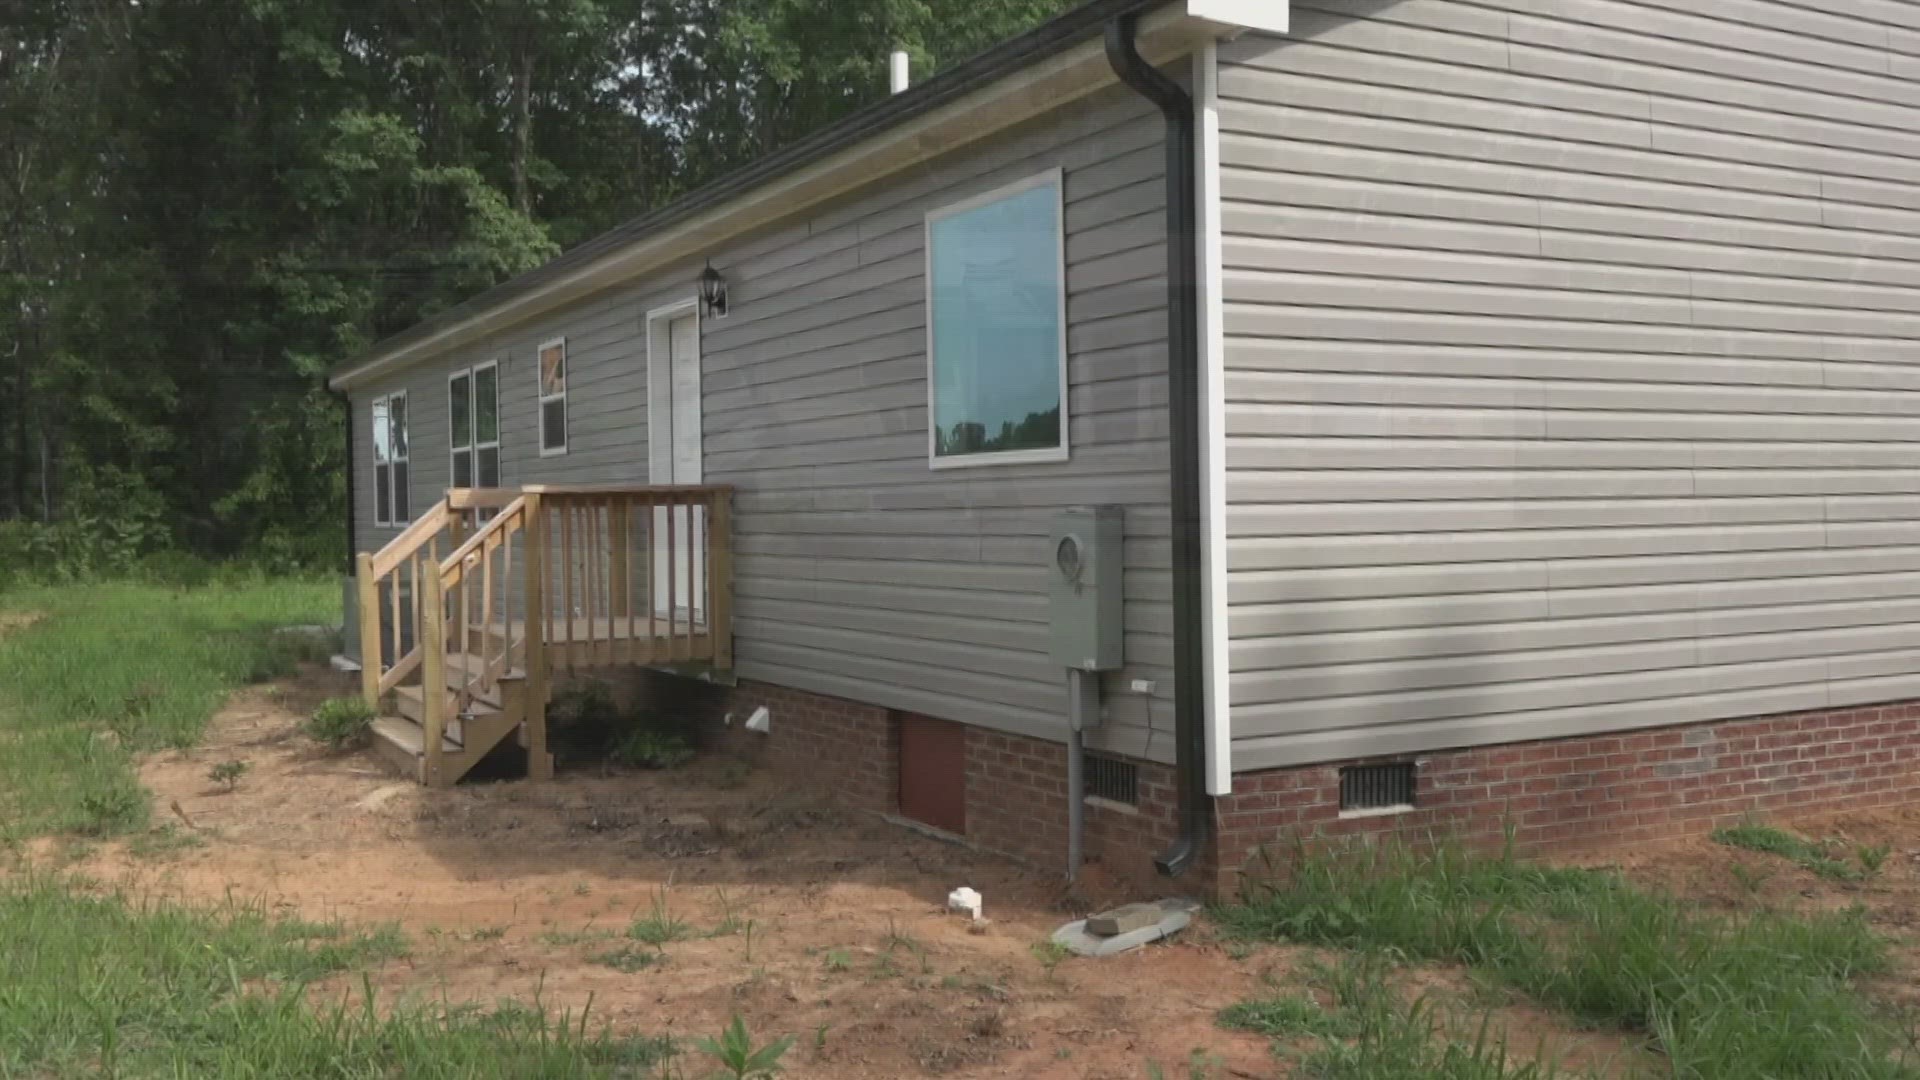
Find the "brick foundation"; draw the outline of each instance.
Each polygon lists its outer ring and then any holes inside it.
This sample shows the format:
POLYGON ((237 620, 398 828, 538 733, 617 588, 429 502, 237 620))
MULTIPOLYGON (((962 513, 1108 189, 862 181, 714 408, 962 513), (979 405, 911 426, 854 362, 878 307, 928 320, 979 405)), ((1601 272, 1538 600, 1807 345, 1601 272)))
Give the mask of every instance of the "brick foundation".
POLYGON ((1304 835, 1446 836, 1481 846, 1499 845, 1510 827, 1518 850, 1537 853, 1697 835, 1751 813, 1798 813, 1886 806, 1910 800, 1920 788, 1920 703, 1909 703, 1796 713, 1603 735, 1445 751, 1392 759, 1420 761, 1414 810, 1390 816, 1340 817, 1338 772, 1345 762, 1238 775, 1233 795, 1216 799, 1218 890, 1226 896, 1238 888, 1242 869, 1257 873, 1259 848, 1304 835))
MULTIPOLYGON (((1777 715, 1621 733, 1321 764, 1237 775, 1233 794, 1215 799, 1215 842, 1177 891, 1232 896, 1246 872, 1258 872, 1262 847, 1283 848, 1299 836, 1400 836, 1418 840, 1443 835, 1482 847, 1503 843, 1509 827, 1519 850, 1539 852, 1689 836, 1752 813, 1801 813, 1894 805, 1920 794, 1920 702, 1777 715), (1339 769, 1376 760, 1418 761, 1415 809, 1394 814, 1342 817, 1339 808, 1339 769)), ((649 694, 672 693, 726 745, 856 808, 890 814, 898 812, 899 715, 880 707, 753 682, 727 689, 658 676, 649 694), (743 732, 745 717, 763 704, 774 713, 770 736, 743 732), (731 727, 717 722, 726 711, 735 715, 731 727)), ((1057 743, 968 726, 965 751, 966 841, 1044 867, 1063 865, 1066 848, 1066 747, 1057 743)), ((1150 862, 1176 835, 1175 774, 1165 764, 1139 762, 1139 806, 1129 810, 1094 802, 1087 806, 1085 847, 1089 865, 1155 895, 1175 890, 1156 876, 1150 862)))

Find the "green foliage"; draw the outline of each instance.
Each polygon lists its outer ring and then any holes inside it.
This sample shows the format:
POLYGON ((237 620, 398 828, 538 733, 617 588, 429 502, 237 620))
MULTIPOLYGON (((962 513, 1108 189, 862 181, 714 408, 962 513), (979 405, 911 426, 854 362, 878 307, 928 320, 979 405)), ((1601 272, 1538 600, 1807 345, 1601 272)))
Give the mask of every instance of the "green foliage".
POLYGON ((655 891, 649 913, 645 916, 635 919, 630 925, 627 932, 628 937, 659 948, 670 942, 682 940, 693 936, 692 927, 687 921, 671 914, 668 908, 666 889, 662 888, 655 891))
POLYGON ((328 699, 318 706, 305 726, 306 732, 313 738, 337 750, 356 745, 368 736, 375 713, 362 697, 350 696, 328 699))
POLYGON ((589 958, 594 962, 612 968, 617 971, 628 974, 636 973, 660 962, 665 956, 656 949, 644 949, 633 946, 622 946, 617 948, 596 953, 589 958))
POLYGON ((781 1071, 779 1061, 794 1043, 794 1037, 784 1036, 755 1049, 742 1017, 735 1013, 729 1025, 718 1038, 702 1037, 694 1039, 695 1048, 718 1061, 721 1067, 716 1076, 733 1080, 765 1080, 781 1071))
POLYGON ((209 781, 221 784, 230 792, 236 788, 239 781, 251 767, 247 762, 235 759, 221 762, 212 766, 207 773, 209 781))
POLYGON ((532 1077, 572 1080, 648 1075, 673 1053, 670 1039, 589 1031, 587 1017, 509 1003, 490 1009, 377 1002, 368 982, 355 985, 365 1000, 351 1006, 335 994, 309 993, 311 981, 351 972, 404 955, 407 942, 390 926, 354 933, 337 924, 273 919, 257 907, 175 908, 73 888, 47 877, 0 881, 0 969, 8 973, 0 1000, 0 1076, 198 1077, 219 1080, 269 1076, 308 1080, 343 1077, 414 1077, 436 1080, 487 1080, 532 1077))
POLYGON ((1739 825, 1717 829, 1711 836, 1716 842, 1737 848, 1776 855, 1822 877, 1841 882, 1857 881, 1877 870, 1884 857, 1880 856, 1872 867, 1865 864, 1874 854, 1863 850, 1862 863, 1858 866, 1832 854, 1827 844, 1806 839, 1780 829, 1748 820, 1739 825))
POLYGON ((1327 1011, 1309 997, 1288 995, 1245 1001, 1219 1011, 1217 1020, 1223 1027, 1257 1033, 1276 1039, 1294 1039, 1306 1036, 1337 1038, 1350 1038, 1358 1034, 1358 1026, 1344 1013, 1327 1011))
POLYGON ((676 768, 692 759, 694 751, 682 737, 645 728, 636 728, 623 738, 614 754, 620 763, 629 767, 656 769, 676 768))
POLYGON ((1433 852, 1369 846, 1344 852, 1300 851, 1284 885, 1257 887, 1241 904, 1221 909, 1218 916, 1229 932, 1463 964, 1584 1021, 1624 1025, 1654 1034, 1679 1078, 1714 1080, 1767 1076, 1912 1078, 1920 1075, 1902 1054, 1905 1040, 1850 989, 1850 979, 1886 968, 1886 943, 1870 931, 1858 910, 1800 916, 1768 910, 1732 918, 1703 913, 1670 896, 1642 891, 1612 872, 1540 867, 1508 858, 1476 858, 1445 847, 1433 852))
POLYGON ((338 605, 338 590, 329 583, 235 575, 194 590, 125 583, 23 589, 0 596, 0 610, 44 613, 35 623, 0 635, 0 774, 0 819, 20 836, 66 831, 108 836, 141 828, 147 821, 148 797, 133 775, 132 756, 136 751, 192 746, 209 717, 265 656, 282 647, 271 632, 277 626, 323 622, 338 605))

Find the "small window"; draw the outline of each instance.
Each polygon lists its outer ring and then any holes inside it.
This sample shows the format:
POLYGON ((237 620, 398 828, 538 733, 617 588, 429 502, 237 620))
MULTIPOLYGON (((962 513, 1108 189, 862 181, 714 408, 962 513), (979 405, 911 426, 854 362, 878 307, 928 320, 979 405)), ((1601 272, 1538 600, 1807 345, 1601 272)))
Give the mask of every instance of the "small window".
POLYGON ((543 456, 566 453, 568 447, 567 424, 567 360, 565 339, 557 339, 541 346, 539 354, 539 405, 540 451, 543 456))
POLYGON ((500 486, 499 428, 497 363, 490 363, 454 372, 449 380, 450 443, 452 488, 496 488, 500 486))
POLYGON ((375 524, 385 526, 405 525, 410 519, 409 494, 409 448, 406 393, 402 391, 374 399, 371 407, 373 452, 375 472, 375 524))
POLYGON ((1345 767, 1339 770, 1341 812, 1373 812, 1409 809, 1415 805, 1416 768, 1413 762, 1392 763, 1345 767))
POLYGON ((926 230, 928 297, 930 456, 933 467, 1064 460, 1068 454, 1066 403, 1066 313, 1061 173, 1057 170, 928 215, 926 230))

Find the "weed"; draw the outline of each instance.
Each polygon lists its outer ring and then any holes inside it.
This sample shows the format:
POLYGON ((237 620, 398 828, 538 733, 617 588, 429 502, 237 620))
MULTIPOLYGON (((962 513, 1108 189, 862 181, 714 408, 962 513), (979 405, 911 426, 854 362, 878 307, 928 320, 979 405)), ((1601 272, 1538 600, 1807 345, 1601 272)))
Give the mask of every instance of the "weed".
POLYGON ((1030 952, 1042 966, 1048 979, 1054 979, 1058 966, 1073 954, 1067 946, 1051 940, 1044 940, 1030 945, 1030 952))
POLYGON ((224 761, 214 765, 208 770, 207 777, 212 782, 222 784, 229 793, 236 789, 239 780, 249 771, 250 766, 247 762, 235 759, 224 761))
POLYGON ((184 851, 202 846, 205 842, 198 834, 177 829, 173 824, 167 823, 138 834, 128 841, 127 848, 129 853, 140 858, 167 858, 184 851))
POLYGON ((1754 867, 1738 861, 1729 864, 1729 872, 1736 882, 1749 897, 1757 896, 1773 875, 1771 870, 1754 867))
POLYGON ((696 1048, 721 1064, 720 1076, 736 1080, 763 1080, 780 1072, 779 1061, 793 1044, 793 1036, 784 1036, 755 1049, 742 1017, 735 1013, 729 1026, 716 1038, 700 1037, 693 1042, 696 1048))
POLYGON ((615 748, 615 757, 623 765, 636 768, 665 769, 677 768, 693 758, 694 751, 684 738, 642 727, 629 732, 615 748))
POLYGON ((484 942, 501 940, 505 935, 507 929, 503 926, 487 926, 474 928, 466 933, 465 938, 471 942, 484 942))
POLYGON ((308 735, 338 751, 356 745, 368 737, 375 711, 360 696, 333 698, 323 702, 317 707, 305 727, 308 735))
POLYGON ((845 949, 831 949, 825 954, 823 965, 827 971, 835 973, 842 973, 850 970, 852 965, 850 954, 845 949))
MULTIPOLYGON (((1885 967, 1885 944, 1868 930, 1860 911, 1800 916, 1764 911, 1736 919, 1698 913, 1674 897, 1641 891, 1613 873, 1540 867, 1506 858, 1471 858, 1448 846, 1420 854, 1397 844, 1342 853, 1301 854, 1286 885, 1258 890, 1244 904, 1219 911, 1223 925, 1240 933, 1464 963, 1480 974, 1584 1021, 1624 1025, 1654 1034, 1677 1076, 1698 1080, 1763 1076, 1849 1076, 1864 1080, 1913 1075, 1890 1060, 1896 1034, 1850 990, 1849 978, 1885 967)), ((1423 1018, 1412 1016, 1399 1027, 1418 1026, 1423 1018)))
POLYGON ((821 1023, 816 1028, 813 1037, 813 1048, 817 1051, 825 1048, 827 1038, 827 1033, 830 1027, 825 1023, 821 1023))
POLYGON ((904 949, 918 958, 921 974, 931 974, 931 962, 926 948, 915 937, 900 932, 893 917, 888 916, 888 929, 884 944, 884 952, 890 957, 896 950, 904 949))
POLYGON ((1357 1034, 1357 1027, 1345 1013, 1327 1011, 1310 998, 1302 996, 1281 996, 1238 1003, 1220 1011, 1216 1018, 1223 1027, 1253 1032, 1277 1039, 1290 1039, 1308 1036, 1331 1038, 1349 1038, 1357 1034))
POLYGON ((658 963, 664 958, 664 954, 655 949, 644 949, 629 945, 593 954, 589 959, 593 962, 627 974, 635 973, 658 963))
POLYGON ((753 947, 756 925, 754 920, 748 919, 743 926, 744 946, 744 961, 750 965, 753 961, 753 947))
POLYGON ((1711 837, 1714 841, 1725 845, 1779 856, 1822 877, 1841 882, 1858 881, 1865 875, 1862 870, 1846 860, 1834 857, 1826 844, 1806 839, 1774 827, 1748 821, 1736 826, 1725 827, 1714 831, 1711 837))
POLYGON ((1892 849, 1891 845, 1881 844, 1879 845, 1859 845, 1856 850, 1856 856, 1866 876, 1877 876, 1883 869, 1892 849))
POLYGON ((548 946, 564 948, 609 940, 615 936, 611 930, 589 928, 573 931, 549 930, 538 935, 536 940, 548 946))
POLYGON ((722 911, 721 920, 709 934, 713 937, 730 936, 740 932, 741 925, 723 888, 716 888, 716 900, 722 911))
POLYGON ((668 909, 666 889, 662 888, 655 891, 649 914, 633 921, 628 928, 627 937, 659 948, 670 942, 682 940, 692 936, 692 927, 684 920, 672 915, 668 909))

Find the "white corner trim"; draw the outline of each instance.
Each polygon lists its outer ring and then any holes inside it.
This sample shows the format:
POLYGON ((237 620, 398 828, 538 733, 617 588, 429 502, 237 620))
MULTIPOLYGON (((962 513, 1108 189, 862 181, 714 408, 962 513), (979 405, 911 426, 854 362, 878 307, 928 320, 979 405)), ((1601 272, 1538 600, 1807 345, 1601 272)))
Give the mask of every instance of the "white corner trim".
POLYGON ((1189 17, 1205 20, 1231 30, 1253 30, 1285 34, 1289 30, 1290 14, 1290 0, 1186 0, 1186 13, 1189 17))
POLYGON ((1202 551, 1205 618, 1203 636, 1207 792, 1214 796, 1231 794, 1233 777, 1233 751, 1230 687, 1226 505, 1225 343, 1217 48, 1209 42, 1195 53, 1193 83, 1197 125, 1196 184, 1200 309, 1201 408, 1203 492, 1202 551))

